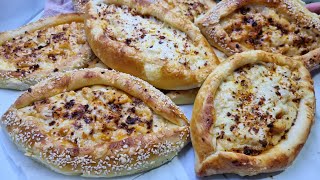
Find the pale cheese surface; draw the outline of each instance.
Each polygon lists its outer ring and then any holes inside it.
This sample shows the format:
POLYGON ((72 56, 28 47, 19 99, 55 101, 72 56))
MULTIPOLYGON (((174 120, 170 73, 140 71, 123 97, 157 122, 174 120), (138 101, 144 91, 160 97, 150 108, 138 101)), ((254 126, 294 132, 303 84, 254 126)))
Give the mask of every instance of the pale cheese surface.
POLYGON ((248 65, 240 68, 232 74, 227 77, 225 81, 221 84, 215 96, 214 104, 215 114, 215 121, 212 128, 212 132, 216 138, 214 141, 217 146, 217 150, 222 151, 231 151, 243 153, 249 155, 256 155, 269 148, 278 144, 282 139, 286 139, 286 134, 294 124, 297 116, 299 106, 299 102, 301 98, 298 82, 300 78, 297 71, 293 71, 286 66, 279 66, 272 63, 264 63, 262 64, 248 65))
POLYGON ((161 21, 154 17, 139 15, 135 9, 129 8, 126 6, 117 6, 112 4, 98 3, 95 10, 96 10, 100 18, 102 29, 104 29, 105 34, 109 36, 109 38, 125 44, 141 52, 149 59, 159 59, 170 64, 173 67, 179 67, 188 70, 198 70, 208 65, 208 61, 210 58, 206 52, 204 46, 196 47, 186 33, 172 27, 166 23, 161 21))

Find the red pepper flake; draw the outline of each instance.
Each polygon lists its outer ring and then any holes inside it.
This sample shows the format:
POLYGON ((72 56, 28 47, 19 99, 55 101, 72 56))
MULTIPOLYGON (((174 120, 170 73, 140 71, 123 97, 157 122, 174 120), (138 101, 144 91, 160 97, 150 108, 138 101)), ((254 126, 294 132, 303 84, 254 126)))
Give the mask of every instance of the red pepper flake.
POLYGON ((128 116, 126 120, 126 123, 129 124, 136 124, 134 123, 141 120, 137 117, 134 117, 128 116))
POLYGON ((259 142, 262 146, 263 147, 265 148, 268 144, 269 143, 265 140, 259 140, 259 142))
POLYGON ((55 121, 51 121, 49 124, 49 126, 53 126, 56 122, 55 121))
POLYGON ((52 61, 56 61, 57 60, 55 55, 51 54, 48 54, 48 58, 52 60, 52 61))
POLYGON ((85 116, 84 121, 86 124, 90 124, 92 120, 91 118, 87 117, 86 118, 85 116))
POLYGON ((70 100, 70 101, 66 103, 64 107, 67 109, 69 109, 74 106, 75 102, 75 100, 70 100))
POLYGON ((234 116, 235 121, 239 121, 240 117, 237 115, 234 116))
POLYGON ((130 45, 132 41, 131 39, 126 39, 125 43, 128 45, 130 45))
POLYGON ((259 131, 260 130, 254 127, 252 129, 255 133, 256 135, 259 131))
POLYGON ((236 128, 236 127, 237 126, 233 125, 230 127, 230 131, 234 131, 232 130, 236 128))

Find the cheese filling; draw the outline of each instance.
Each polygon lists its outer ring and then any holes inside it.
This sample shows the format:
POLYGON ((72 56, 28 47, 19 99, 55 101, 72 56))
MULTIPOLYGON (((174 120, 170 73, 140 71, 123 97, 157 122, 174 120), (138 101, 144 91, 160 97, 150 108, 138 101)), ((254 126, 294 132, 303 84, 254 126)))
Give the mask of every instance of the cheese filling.
POLYGON ((67 61, 71 61, 74 56, 83 56, 84 59, 88 59, 89 53, 91 51, 86 39, 84 31, 84 24, 82 23, 73 22, 69 24, 63 24, 44 29, 37 30, 33 32, 25 32, 25 34, 7 41, 0 46, 0 70, 11 71, 15 71, 23 76, 30 74, 37 70, 50 69, 55 72, 60 69, 55 68, 55 64, 62 64, 67 61))
POLYGON ((41 131, 55 141, 61 141, 62 144, 71 144, 81 147, 91 147, 106 142, 115 141, 119 141, 128 137, 146 134, 159 131, 176 125, 172 124, 153 112, 145 103, 140 100, 112 87, 100 86, 93 86, 91 87, 85 87, 76 91, 71 91, 59 94, 44 100, 38 101, 31 105, 18 110, 17 116, 22 119, 28 119, 37 125, 41 131))
POLYGON ((286 134, 294 124, 297 116, 301 94, 299 90, 298 82, 300 78, 297 71, 293 71, 285 66, 279 66, 272 63, 248 65, 239 69, 231 75, 227 77, 221 85, 216 93, 214 102, 215 116, 215 121, 212 128, 212 132, 216 138, 214 140, 217 146, 217 150, 222 151, 232 151, 242 153, 249 155, 257 155, 273 146, 277 145, 281 140, 286 138, 286 134))
POLYGON ((292 22, 291 17, 268 7, 255 5, 253 6, 246 6, 236 11, 236 12, 225 18, 221 22, 221 26, 227 33, 231 42, 237 43, 236 48, 236 52, 243 51, 241 45, 245 48, 250 49, 262 50, 270 52, 279 53, 288 56, 292 56, 303 55, 314 49, 318 48, 318 44, 320 43, 320 31, 314 31, 315 26, 311 27, 304 27, 295 22, 292 22))
POLYGON ((207 65, 209 57, 206 52, 203 46, 196 47, 185 33, 179 30, 173 28, 167 24, 153 17, 139 15, 137 11, 126 6, 122 6, 108 5, 103 3, 97 5, 96 10, 101 21, 102 27, 107 35, 112 39, 126 44, 128 46, 132 47, 141 52, 149 59, 158 59, 169 62, 171 66, 181 67, 193 70, 199 69, 207 65))
POLYGON ((169 5, 173 5, 175 8, 172 10, 174 11, 182 14, 187 17, 193 22, 199 16, 207 12, 210 8, 208 5, 201 0, 166 0, 169 5))

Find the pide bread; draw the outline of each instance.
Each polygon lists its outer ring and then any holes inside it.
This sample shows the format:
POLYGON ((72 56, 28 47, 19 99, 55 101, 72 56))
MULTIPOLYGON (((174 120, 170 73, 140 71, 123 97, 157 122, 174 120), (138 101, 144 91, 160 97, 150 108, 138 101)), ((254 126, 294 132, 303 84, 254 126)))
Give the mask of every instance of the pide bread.
POLYGON ((297 60, 302 60, 309 70, 317 68, 320 62, 320 19, 318 15, 309 11, 304 7, 305 3, 300 0, 278 0, 274 1, 266 0, 223 0, 216 5, 206 14, 197 19, 196 23, 208 40, 210 44, 225 53, 229 56, 241 52, 251 50, 263 50, 268 52, 279 53, 286 56, 292 57, 297 60))
POLYGON ((110 177, 131 174, 144 171, 158 166, 172 159, 189 141, 189 127, 187 119, 177 106, 165 95, 144 81, 127 74, 98 68, 69 71, 59 76, 42 81, 23 93, 2 117, 2 125, 13 141, 26 155, 44 164, 51 169, 57 172, 68 175, 78 175, 90 177, 110 177))
MULTIPOLYGON (((154 0, 153 3, 160 3, 164 6, 171 9, 171 11, 177 12, 182 14, 187 17, 193 22, 199 16, 205 13, 210 9, 216 4, 215 1, 211 0, 154 0)), ((75 11, 83 13, 85 12, 85 5, 90 1, 88 0, 73 0, 73 3, 75 11)))
POLYGON ((213 174, 230 173, 235 173, 242 176, 283 170, 293 162, 306 141, 314 121, 315 99, 311 75, 301 62, 279 54, 274 54, 261 51, 247 51, 233 56, 219 65, 208 77, 200 89, 196 98, 191 119, 191 138, 196 158, 196 173, 200 176, 208 176, 213 174))
POLYGON ((86 37, 84 31, 84 20, 82 15, 74 13, 76 14, 64 14, 53 17, 46 18, 33 23, 31 23, 16 30, 5 32, 0 34, 0 88, 6 88, 22 90, 28 89, 32 85, 53 74, 63 71, 76 69, 85 67, 87 62, 90 61, 93 54, 86 40, 86 37))
POLYGON ((88 2, 87 7, 85 26, 87 38, 91 47, 98 58, 109 67, 122 72, 128 73, 145 80, 159 89, 174 90, 182 90, 195 88, 200 86, 207 76, 216 66, 219 62, 208 42, 190 20, 179 13, 175 13, 161 4, 145 0, 132 1, 126 0, 96 0, 88 2))

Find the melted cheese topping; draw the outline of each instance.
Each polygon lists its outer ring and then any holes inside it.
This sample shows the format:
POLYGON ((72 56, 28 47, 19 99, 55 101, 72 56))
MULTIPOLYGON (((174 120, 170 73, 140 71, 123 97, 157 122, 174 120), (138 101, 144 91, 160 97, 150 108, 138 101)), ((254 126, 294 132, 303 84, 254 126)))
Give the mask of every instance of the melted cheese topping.
POLYGON ((101 20, 102 27, 107 35, 112 39, 121 42, 142 52, 149 60, 154 58, 166 61, 172 66, 184 67, 188 69, 195 70, 199 69, 207 65, 209 57, 205 51, 204 46, 195 47, 191 41, 184 32, 174 29, 167 24, 153 17, 150 17, 138 15, 135 9, 128 8, 127 6, 122 6, 108 5, 103 3, 97 5, 97 12, 101 20))
POLYGON ((287 56, 294 56, 306 54, 306 53, 319 47, 320 39, 320 32, 312 30, 312 27, 303 27, 296 22, 292 22, 293 19, 284 14, 268 7, 259 6, 255 5, 256 6, 248 6, 244 7, 227 17, 223 19, 221 23, 222 27, 228 34, 231 42, 235 42, 238 43, 235 48, 236 53, 237 52, 243 51, 242 48, 261 50, 277 53, 280 53, 287 56))
POLYGON ((297 115, 300 99, 298 83, 299 79, 298 71, 291 71, 288 67, 278 66, 272 63, 260 64, 251 65, 241 68, 228 77, 220 86, 218 90, 214 101, 215 115, 216 120, 211 131, 216 137, 217 149, 221 151, 233 151, 243 153, 249 155, 256 155, 279 143, 282 139, 286 138, 286 134, 294 124, 297 115))
POLYGON ((22 119, 28 119, 32 121, 43 131, 42 133, 63 144, 73 144, 79 147, 92 147, 98 144, 111 141, 118 141, 126 138, 130 136, 142 135, 162 130, 176 125, 172 124, 153 112, 145 103, 140 100, 112 87, 97 86, 85 87, 77 91, 71 91, 56 95, 44 100, 35 102, 34 104, 18 110, 17 115, 22 119))
POLYGON ((85 9, 86 5, 89 1, 90 0, 73 0, 72 3, 73 1, 74 9, 78 12, 85 13, 85 9))
POLYGON ((73 22, 69 24, 63 24, 45 29, 41 29, 33 32, 25 32, 25 34, 7 41, 0 46, 0 70, 11 71, 15 71, 23 76, 30 74, 38 70, 50 69, 54 72, 60 70, 55 67, 55 64, 60 64, 70 60, 76 56, 82 55, 84 59, 88 59, 90 57, 84 57, 89 55, 91 51, 86 39, 84 31, 84 24, 73 22))
POLYGON ((179 13, 181 13, 185 16, 186 16, 193 22, 199 16, 206 13, 210 8, 208 5, 201 0, 166 0, 168 3, 169 4, 174 6, 175 8, 172 10, 179 13))

